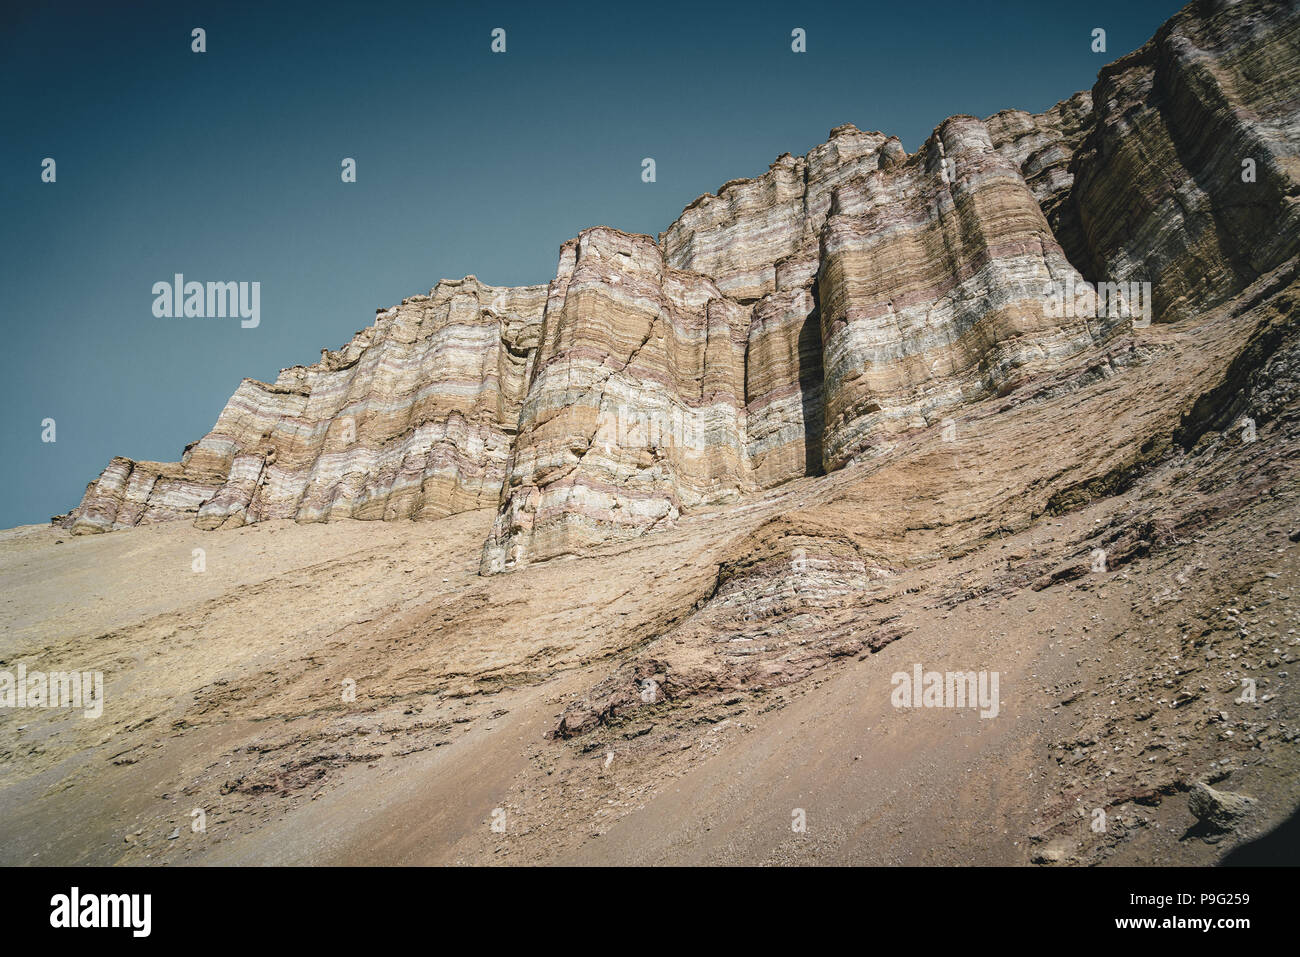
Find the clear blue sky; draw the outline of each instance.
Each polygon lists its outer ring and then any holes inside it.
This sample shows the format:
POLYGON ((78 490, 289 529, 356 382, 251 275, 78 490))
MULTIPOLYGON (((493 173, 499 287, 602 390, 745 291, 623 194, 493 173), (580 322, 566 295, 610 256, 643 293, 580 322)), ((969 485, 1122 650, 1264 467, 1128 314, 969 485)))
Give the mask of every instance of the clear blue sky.
POLYGON ((1 527, 42 521, 71 507, 113 454, 171 462, 207 431, 243 376, 272 381, 281 367, 312 362, 373 321, 374 310, 469 272, 492 284, 542 283, 553 277, 559 244, 586 226, 602 224, 655 235, 696 197, 734 178, 758 175, 783 151, 801 155, 842 122, 898 135, 910 152, 949 114, 1044 109, 1094 82, 1099 67, 1141 45, 1178 7, 1174 2, 836 3, 554 3, 316 2, 311 4, 138 2, 7 4, 0 16, 0 301, 4 321, 1 527), (261 282, 261 327, 242 330, 237 320, 155 319, 151 286, 179 272, 192 279, 261 282), (357 159, 358 182, 340 183, 341 158, 357 159), (507 29, 507 53, 489 52, 492 28, 507 29), (1107 29, 1107 54, 1089 50, 1094 26, 1107 29), (657 160, 657 183, 641 182, 641 158, 657 160), (807 54, 789 50, 794 27, 807 30, 807 54), (207 53, 191 53, 193 27, 207 30, 207 53), (44 157, 57 160, 57 182, 40 182, 44 157), (57 421, 57 443, 41 443, 41 421, 57 421))

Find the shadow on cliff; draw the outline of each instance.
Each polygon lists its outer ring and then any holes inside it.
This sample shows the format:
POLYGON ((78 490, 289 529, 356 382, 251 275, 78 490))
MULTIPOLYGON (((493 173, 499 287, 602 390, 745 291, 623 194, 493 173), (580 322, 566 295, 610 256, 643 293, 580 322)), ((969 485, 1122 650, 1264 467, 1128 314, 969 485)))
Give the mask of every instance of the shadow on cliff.
MULTIPOLYGON (((822 459, 822 440, 824 423, 822 338, 819 309, 815 306, 803 323, 798 340, 799 364, 799 379, 804 429, 805 475, 816 476, 824 474, 822 459)), ((816 299, 816 289, 814 285, 814 302, 816 299)))

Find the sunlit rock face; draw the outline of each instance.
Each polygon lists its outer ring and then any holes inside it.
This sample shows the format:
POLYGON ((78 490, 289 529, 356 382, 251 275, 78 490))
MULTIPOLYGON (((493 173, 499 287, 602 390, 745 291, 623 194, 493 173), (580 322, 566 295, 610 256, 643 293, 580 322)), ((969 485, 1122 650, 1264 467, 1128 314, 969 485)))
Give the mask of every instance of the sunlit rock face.
POLYGON ((929 427, 956 406, 1013 388, 1031 376, 1046 372, 1101 341, 1118 326, 1113 320, 1050 316, 1043 296, 1055 284, 1083 284, 1054 238, 1035 197, 1016 166, 995 149, 985 124, 973 117, 954 117, 945 122, 919 152, 901 164, 871 173, 838 189, 822 237, 819 288, 824 362, 825 427, 822 458, 828 471, 908 430, 929 427))
POLYGON ((751 302, 778 289, 777 266, 782 260, 815 252, 819 231, 825 220, 835 188, 888 162, 890 157, 906 155, 899 141, 879 133, 862 133, 849 124, 832 130, 828 141, 802 157, 782 156, 761 177, 728 182, 714 195, 701 196, 659 237, 666 262, 673 267, 701 273, 714 278, 721 292, 742 301, 751 302))
POLYGON ((1236 3, 1193 3, 1170 20, 1147 45, 1102 70, 1095 86, 1038 115, 1009 109, 986 119, 952 116, 912 155, 893 137, 841 125, 804 156, 783 155, 757 178, 732 181, 691 203, 658 238, 595 226, 562 245, 556 277, 547 285, 499 289, 474 280, 447 281, 380 314, 374 325, 313 366, 285 369, 273 385, 244 380, 210 432, 173 464, 114 459, 63 523, 80 533, 184 518, 204 529, 268 519, 429 519, 479 507, 497 509, 480 568, 491 574, 662 528, 688 512, 728 506, 761 491, 890 453, 909 436, 953 425, 983 399, 1019 402, 1042 382, 1094 363, 1112 369, 1137 323, 1176 323, 1231 298, 1300 250, 1300 16, 1292 4, 1244 0, 1236 3), (1119 310, 1092 292, 1102 284, 1130 291, 1119 310))
POLYGON ((1049 218, 1052 210, 1069 191, 1074 181, 1071 164, 1078 147, 1091 127, 1093 106, 1091 92, 1082 91, 1041 114, 1031 114, 1018 110, 1004 110, 987 119, 985 125, 994 148, 1020 171, 1028 187, 1049 218))
POLYGON ((563 246, 557 278, 551 285, 531 384, 522 410, 501 511, 483 556, 486 570, 502 570, 527 555, 554 555, 675 520, 683 509, 734 499, 754 487, 745 443, 744 368, 750 309, 723 294, 708 277, 667 267, 657 244, 650 238, 598 226, 563 246))
POLYGON ((375 323, 338 351, 323 351, 320 363, 283 370, 274 385, 245 379, 221 413, 212 431, 186 451, 180 463, 155 463, 116 458, 87 492, 82 504, 64 520, 76 533, 188 518, 201 528, 229 527, 276 517, 316 522, 343 517, 374 519, 430 518, 496 503, 545 303, 546 287, 496 288, 468 279, 441 282, 429 295, 414 296, 378 314, 375 323))

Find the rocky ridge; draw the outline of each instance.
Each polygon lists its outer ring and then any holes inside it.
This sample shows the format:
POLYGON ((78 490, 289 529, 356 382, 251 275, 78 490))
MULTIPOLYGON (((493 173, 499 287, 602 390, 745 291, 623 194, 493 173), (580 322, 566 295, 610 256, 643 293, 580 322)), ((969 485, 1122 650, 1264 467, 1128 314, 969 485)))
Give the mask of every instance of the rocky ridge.
POLYGON ((1064 371, 1123 365, 1134 323, 1174 323, 1233 298, 1300 250, 1300 64, 1294 54, 1300 19, 1291 5, 1253 0, 1234 4, 1194 2, 1169 21, 1147 45, 1102 70, 1096 86, 1037 116, 1009 110, 986 119, 952 116, 911 156, 895 138, 842 125, 804 157, 782 156, 758 178, 734 181, 692 203, 658 239, 595 226, 562 246, 556 277, 549 285, 498 289, 467 276, 380 312, 374 325, 313 366, 285 369, 273 385, 244 380, 207 436, 172 464, 115 458, 61 523, 77 534, 182 519, 209 530, 271 519, 429 519, 494 504, 499 512, 483 547, 481 572, 499 572, 670 525, 691 512, 734 503, 800 477, 831 473, 928 429, 944 428, 986 398, 1026 394, 1064 371), (1055 312, 1046 306, 1050 289, 1081 290, 1097 282, 1150 284, 1145 302, 1094 310, 1095 298, 1055 312))

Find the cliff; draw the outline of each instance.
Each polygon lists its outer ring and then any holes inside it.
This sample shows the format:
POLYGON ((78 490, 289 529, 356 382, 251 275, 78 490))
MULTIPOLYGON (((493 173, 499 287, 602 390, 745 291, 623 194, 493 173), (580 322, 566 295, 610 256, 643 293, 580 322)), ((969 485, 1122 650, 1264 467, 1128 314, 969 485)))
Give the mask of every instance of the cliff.
POLYGON ((207 529, 272 519, 430 519, 491 505, 499 509, 481 559, 486 574, 667 526, 691 512, 736 502, 799 477, 826 474, 890 451, 909 435, 943 426, 988 397, 1021 395, 1059 373, 1122 360, 1135 324, 1175 324, 1230 300, 1300 250, 1299 14, 1288 4, 1253 1, 1188 5, 1142 48, 1103 69, 1094 87, 1037 116, 1010 110, 986 119, 952 116, 911 156, 895 138, 842 126, 803 157, 782 156, 763 174, 698 198, 657 238, 594 226, 562 246, 556 277, 546 286, 491 288, 472 278, 445 282, 378 315, 374 325, 315 365, 284 370, 273 385, 244 380, 210 432, 172 465, 115 458, 62 523, 78 534, 183 519, 207 529), (1134 293, 1118 302, 1075 294, 1100 282, 1134 293))

